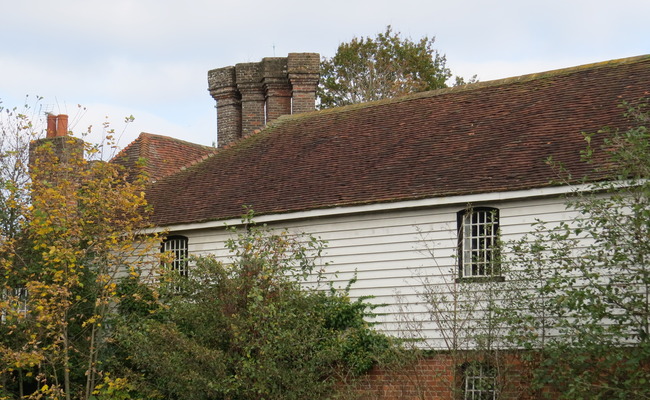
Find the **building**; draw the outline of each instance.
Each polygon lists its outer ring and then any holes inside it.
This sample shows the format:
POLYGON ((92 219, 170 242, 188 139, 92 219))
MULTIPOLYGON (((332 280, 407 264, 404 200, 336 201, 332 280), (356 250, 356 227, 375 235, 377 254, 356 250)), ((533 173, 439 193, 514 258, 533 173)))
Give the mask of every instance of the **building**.
POLYGON ((219 116, 219 149, 200 154, 199 159, 153 182, 148 196, 155 209, 154 224, 170 230, 171 248, 194 254, 212 253, 225 258, 224 242, 229 235, 223 226, 239 224, 244 205, 254 208, 259 221, 275 227, 313 234, 329 242, 325 258, 341 286, 356 274, 358 280, 350 292, 355 296, 374 296, 372 301, 382 305, 379 328, 395 336, 420 336, 428 348, 450 350, 444 324, 432 320, 424 295, 432 288, 443 294, 453 283, 504 279, 492 263, 491 242, 521 238, 537 218, 551 222, 574 218, 562 199, 578 183, 561 179, 546 161, 550 157, 563 164, 573 177, 603 178, 596 164, 584 164, 579 157, 586 144, 581 132, 595 132, 604 127, 625 129, 627 123, 618 105, 623 101, 634 101, 650 93, 650 56, 630 58, 415 94, 399 98, 307 113, 304 99, 312 104, 315 82, 314 55, 294 55, 214 70, 209 73, 210 92, 217 101, 219 116))

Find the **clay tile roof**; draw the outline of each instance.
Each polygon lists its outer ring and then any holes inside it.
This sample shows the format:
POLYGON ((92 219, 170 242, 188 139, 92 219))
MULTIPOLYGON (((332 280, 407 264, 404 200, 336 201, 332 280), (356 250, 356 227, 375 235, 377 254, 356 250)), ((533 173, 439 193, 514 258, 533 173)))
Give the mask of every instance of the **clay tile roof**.
POLYGON ((135 172, 139 168, 143 168, 145 172, 152 181, 156 181, 164 177, 177 172, 183 167, 190 165, 216 152, 216 148, 196 144, 180 140, 165 136, 152 134, 142 132, 138 138, 123 149, 111 161, 125 166, 129 170, 135 172), (143 166, 139 167, 141 161, 143 166))
POLYGON ((544 162, 550 156, 563 163, 576 176, 584 176, 594 167, 580 162, 579 152, 586 147, 581 132, 595 132, 606 126, 625 128, 626 121, 618 104, 623 100, 635 100, 650 95, 650 56, 643 56, 423 93, 400 98, 282 117, 262 131, 218 152, 204 161, 155 183, 149 190, 149 200, 154 206, 156 223, 161 226, 223 219, 240 216, 243 205, 250 205, 261 214, 476 193, 507 191, 551 186, 557 174, 544 162))

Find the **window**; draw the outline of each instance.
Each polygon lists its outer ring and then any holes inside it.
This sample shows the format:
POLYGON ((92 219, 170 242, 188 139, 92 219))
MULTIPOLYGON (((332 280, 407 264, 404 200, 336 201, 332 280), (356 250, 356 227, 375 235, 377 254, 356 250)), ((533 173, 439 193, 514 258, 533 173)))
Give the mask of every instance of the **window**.
POLYGON ((172 271, 176 271, 181 277, 188 277, 188 265, 187 261, 188 257, 188 238, 184 236, 170 236, 162 243, 161 252, 171 252, 171 260, 167 265, 172 271))
POLYGON ((497 400, 496 380, 496 376, 494 368, 486 363, 473 362, 463 365, 463 385, 462 389, 463 395, 463 400, 497 400))
POLYGON ((496 208, 483 207, 459 211, 458 216, 459 248, 458 253, 460 272, 460 278, 481 278, 496 277, 500 274, 498 262, 499 257, 498 250, 499 212, 496 208))
MULTIPOLYGON (((23 287, 18 287, 11 289, 6 289, 0 293, 3 300, 8 300, 8 309, 12 311, 12 313, 21 317, 26 317, 29 309, 28 306, 28 292, 27 288, 23 287)), ((2 310, 0 314, 0 321, 4 322, 7 318, 7 314, 6 310, 2 310)))

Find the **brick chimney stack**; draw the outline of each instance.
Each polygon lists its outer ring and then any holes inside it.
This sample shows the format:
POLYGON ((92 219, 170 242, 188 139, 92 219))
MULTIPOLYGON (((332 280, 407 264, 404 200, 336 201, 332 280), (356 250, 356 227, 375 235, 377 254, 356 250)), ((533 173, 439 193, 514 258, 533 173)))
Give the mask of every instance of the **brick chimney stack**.
POLYGON ((46 137, 35 141, 30 144, 29 156, 30 158, 30 165, 33 165, 36 155, 36 150, 41 146, 48 142, 52 143, 54 154, 60 162, 70 162, 75 157, 83 157, 84 148, 84 144, 83 140, 68 135, 68 116, 64 114, 57 115, 47 114, 47 121, 46 137))
POLYGON ((242 114, 241 95, 237 88, 235 67, 231 66, 209 71, 208 76, 209 90, 211 95, 216 101, 216 105, 218 117, 218 147, 234 141, 241 137, 242 127, 242 114))
POLYGON ((291 53, 286 57, 265 58, 259 63, 244 63, 208 71, 208 90, 216 102, 218 121, 218 147, 222 147, 264 127, 268 123, 283 115, 311 111, 315 110, 316 89, 319 77, 320 56, 316 53, 291 53))
POLYGON ((250 133, 257 129, 263 128, 265 124, 265 97, 264 88, 262 82, 261 67, 261 63, 243 63, 235 65, 236 81, 237 89, 241 95, 242 123, 242 135, 250 133))
POLYGON ((288 57, 288 77, 291 83, 293 91, 293 96, 292 113, 300 113, 314 111, 316 96, 316 89, 318 84, 319 76, 320 59, 318 54, 310 53, 290 53, 288 57))
POLYGON ((265 94, 266 114, 266 121, 270 122, 282 115, 291 114, 292 96, 292 88, 288 78, 287 58, 264 58, 262 61, 262 80, 265 94))

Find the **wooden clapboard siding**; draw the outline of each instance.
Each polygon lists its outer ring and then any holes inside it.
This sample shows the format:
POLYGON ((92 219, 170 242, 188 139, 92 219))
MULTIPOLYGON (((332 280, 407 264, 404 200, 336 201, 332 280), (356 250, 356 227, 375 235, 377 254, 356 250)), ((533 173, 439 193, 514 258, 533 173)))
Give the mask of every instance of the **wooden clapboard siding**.
MULTIPOLYGON (((369 302, 382 305, 376 309, 377 328, 396 336, 418 336, 426 338, 429 346, 444 347, 443 335, 430 314, 430 309, 422 295, 427 284, 442 293, 449 289, 457 277, 457 213, 468 206, 465 202, 441 206, 374 212, 296 219, 290 214, 279 217, 268 226, 272 229, 285 230, 293 234, 305 234, 317 237, 328 243, 320 264, 327 264, 326 275, 337 287, 345 287, 351 278, 356 277, 357 281, 351 288, 350 294, 354 298, 370 296, 369 302)), ((554 224, 576 218, 575 212, 566 209, 564 197, 555 196, 491 202, 487 204, 478 203, 474 204, 499 208, 501 237, 504 242, 517 240, 530 231, 535 220, 542 220, 554 224)), ((225 241, 233 235, 224 227, 173 232, 189 237, 190 254, 201 255, 212 254, 227 263, 229 255, 225 248, 225 241)))

